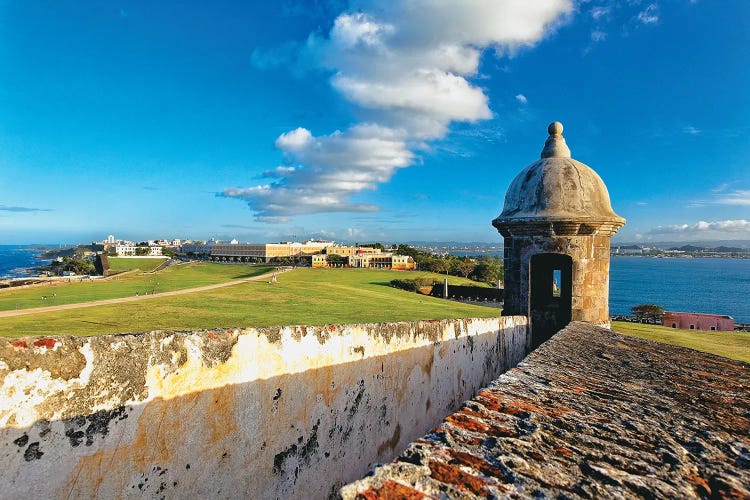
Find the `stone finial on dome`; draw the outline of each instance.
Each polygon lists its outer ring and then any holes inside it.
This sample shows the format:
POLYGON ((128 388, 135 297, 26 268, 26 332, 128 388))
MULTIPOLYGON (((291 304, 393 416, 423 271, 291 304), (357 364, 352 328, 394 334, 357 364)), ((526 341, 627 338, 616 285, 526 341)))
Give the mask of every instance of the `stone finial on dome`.
POLYGON ((541 154, 541 158, 549 158, 554 157, 567 158, 571 158, 571 153, 562 134, 563 130, 563 125, 559 122, 556 121, 551 123, 548 127, 549 136, 546 141, 544 148, 541 154))

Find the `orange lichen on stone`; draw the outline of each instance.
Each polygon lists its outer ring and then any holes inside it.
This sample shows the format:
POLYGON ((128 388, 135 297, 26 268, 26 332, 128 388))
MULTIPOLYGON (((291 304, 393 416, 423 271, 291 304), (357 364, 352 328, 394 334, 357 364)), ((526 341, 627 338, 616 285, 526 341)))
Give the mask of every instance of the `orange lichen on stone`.
POLYGON ((486 460, 469 453, 458 451, 453 449, 449 449, 448 452, 451 457, 451 461, 449 463, 453 465, 461 465, 475 469, 488 477, 502 478, 506 475, 501 469, 491 464, 486 460))
POLYGON ((457 427, 474 432, 485 433, 490 429, 489 425, 485 424, 478 420, 467 416, 459 412, 448 416, 446 419, 447 422, 457 427))
POLYGON ((33 344, 36 347, 43 347, 49 349, 53 348, 57 342, 53 339, 40 339, 35 341, 33 344))
POLYGON ((391 499, 410 500, 420 500, 428 497, 419 491, 391 480, 387 480, 379 487, 373 487, 357 494, 356 499, 361 500, 391 499))
POLYGON ((697 475, 693 474, 686 475, 687 480, 691 482, 695 490, 700 496, 704 497, 711 496, 712 491, 707 481, 703 478, 697 475))
POLYGON ((26 341, 20 340, 16 340, 11 343, 12 346, 16 348, 28 348, 28 345, 26 341))
POLYGON ((519 410, 532 412, 536 413, 540 413, 551 416, 556 416, 564 412, 559 409, 547 410, 535 405, 534 405, 520 401, 509 401, 505 404, 510 407, 513 407, 519 410))
POLYGON ((556 408, 552 410, 547 410, 535 405, 516 400, 504 400, 497 394, 487 391, 481 391, 475 398, 490 410, 514 416, 524 412, 529 412, 540 413, 552 416, 557 416, 570 410, 566 408, 556 408))
POLYGON ((559 447, 555 448, 555 451, 560 454, 567 457, 571 457, 574 456, 573 452, 566 448, 562 447, 559 447))
POLYGON ((446 421, 465 430, 479 433, 494 437, 514 437, 518 434, 515 430, 495 425, 485 423, 481 420, 474 418, 470 412, 463 410, 447 417, 446 421))
POLYGON ((531 354, 518 369, 507 372, 444 421, 438 429, 404 451, 394 464, 377 467, 372 476, 347 486, 362 489, 390 480, 430 486, 428 492, 453 497, 544 498, 750 498, 750 414, 736 410, 750 407, 750 365, 691 350, 624 336, 589 324, 573 322, 531 354), (462 487, 431 485, 438 481, 462 487))
POLYGON ((497 412, 501 412, 504 406, 498 397, 492 393, 488 391, 482 391, 477 394, 475 399, 488 409, 497 412))
POLYGON ((483 479, 465 472, 458 467, 431 460, 428 464, 432 478, 443 483, 456 486, 460 489, 467 490, 477 495, 483 494, 488 483, 483 479))

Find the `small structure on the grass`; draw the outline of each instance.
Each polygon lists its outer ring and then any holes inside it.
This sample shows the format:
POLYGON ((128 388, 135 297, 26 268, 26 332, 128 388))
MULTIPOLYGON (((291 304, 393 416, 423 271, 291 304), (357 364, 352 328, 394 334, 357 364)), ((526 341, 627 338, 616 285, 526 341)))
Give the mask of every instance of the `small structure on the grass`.
POLYGON ((679 329, 713 331, 733 331, 735 327, 734 318, 727 315, 722 315, 680 312, 673 312, 665 311, 662 320, 663 326, 679 329))
POLYGON ((492 223, 504 237, 505 294, 504 314, 530 316, 534 345, 540 344, 573 320, 584 321, 608 327, 610 323, 608 306, 610 239, 626 221, 612 210, 606 185, 593 169, 573 158, 562 134, 562 123, 554 122, 548 126, 549 135, 539 160, 528 166, 515 177, 507 191, 503 211, 492 223))

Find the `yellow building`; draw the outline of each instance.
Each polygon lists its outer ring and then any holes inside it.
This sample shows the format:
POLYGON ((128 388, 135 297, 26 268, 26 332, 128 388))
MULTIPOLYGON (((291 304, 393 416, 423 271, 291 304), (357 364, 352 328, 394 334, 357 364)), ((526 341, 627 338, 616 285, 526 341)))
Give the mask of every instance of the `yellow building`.
POLYGON ((327 256, 324 254, 316 254, 312 256, 312 267, 315 268, 321 268, 328 267, 327 256))
MULTIPOLYGON (((355 253, 347 256, 347 261, 348 267, 356 268, 375 269, 412 270, 416 269, 413 257, 401 255, 396 255, 389 253, 383 253, 378 250, 376 253, 355 253)), ((312 268, 329 268, 328 255, 322 254, 312 255, 312 268)), ((329 255, 341 255, 336 252, 329 255)))
POLYGON ((381 253, 377 254, 359 254, 353 255, 348 258, 350 267, 360 268, 379 269, 408 270, 413 270, 416 268, 413 258, 408 256, 396 255, 389 253, 381 253))
POLYGON ((339 255, 343 257, 348 257, 359 254, 381 254, 382 252, 379 248, 369 247, 349 246, 337 245, 327 247, 325 252, 329 255, 339 255))
POLYGON ((401 255, 392 255, 391 260, 391 269, 396 270, 412 270, 416 269, 415 263, 413 258, 409 256, 401 255))
POLYGON ((267 262, 274 259, 313 255, 321 253, 325 249, 332 246, 334 242, 308 241, 303 243, 297 242, 271 243, 249 244, 216 244, 211 247, 211 256, 226 257, 251 257, 265 260, 267 262))

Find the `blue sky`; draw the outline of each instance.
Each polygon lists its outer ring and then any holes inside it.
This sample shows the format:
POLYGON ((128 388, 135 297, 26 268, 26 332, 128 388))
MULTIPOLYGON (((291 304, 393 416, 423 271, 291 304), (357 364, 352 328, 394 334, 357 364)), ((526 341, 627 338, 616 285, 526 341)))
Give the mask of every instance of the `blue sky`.
POLYGON ((489 222, 501 211, 505 190, 514 176, 540 155, 549 121, 562 120, 573 157, 593 167, 607 183, 615 210, 629 221, 616 238, 627 241, 711 239, 750 239, 750 65, 748 61, 750 3, 744 0, 570 1, 323 1, 298 2, 0 1, 0 236, 0 243, 97 241, 111 234, 132 240, 157 237, 230 238, 252 241, 315 237, 349 241, 502 241, 489 222))

